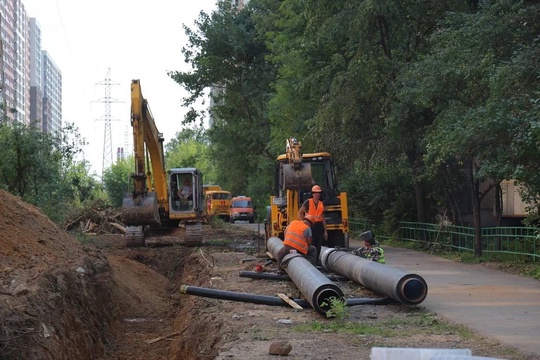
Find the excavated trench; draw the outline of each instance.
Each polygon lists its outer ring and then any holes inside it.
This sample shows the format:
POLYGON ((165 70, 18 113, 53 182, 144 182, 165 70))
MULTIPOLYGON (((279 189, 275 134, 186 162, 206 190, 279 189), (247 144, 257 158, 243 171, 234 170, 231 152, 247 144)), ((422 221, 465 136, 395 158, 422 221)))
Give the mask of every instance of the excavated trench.
POLYGON ((88 252, 80 264, 58 264, 54 271, 41 273, 33 279, 24 278, 25 285, 14 292, 1 292, 2 306, 0 312, 0 359, 190 359, 213 358, 217 355, 216 346, 220 339, 220 323, 215 321, 211 313, 204 313, 208 305, 203 299, 192 297, 181 297, 178 291, 179 285, 185 282, 196 285, 203 285, 209 277, 194 248, 170 247, 121 250, 88 252))

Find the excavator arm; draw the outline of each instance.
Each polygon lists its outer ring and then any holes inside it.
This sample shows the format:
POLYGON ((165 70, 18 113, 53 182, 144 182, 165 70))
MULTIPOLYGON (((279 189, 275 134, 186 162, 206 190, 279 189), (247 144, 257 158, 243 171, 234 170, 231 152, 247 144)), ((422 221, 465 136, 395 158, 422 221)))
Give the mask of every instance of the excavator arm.
POLYGON ((135 226, 142 225, 161 225, 160 214, 168 212, 168 198, 166 173, 164 160, 163 143, 164 139, 162 134, 158 132, 155 122, 147 102, 143 97, 139 80, 132 80, 131 89, 131 123, 133 134, 135 165, 135 171, 132 175, 134 182, 134 191, 123 199, 123 219, 126 224, 135 226), (148 156, 150 160, 147 165, 148 156))
POLYGON ((301 143, 295 138, 292 137, 287 139, 286 146, 286 155, 288 160, 288 164, 283 164, 283 188, 286 190, 293 190, 306 189, 311 187, 313 183, 311 168, 311 164, 308 162, 303 162, 301 148, 301 143))

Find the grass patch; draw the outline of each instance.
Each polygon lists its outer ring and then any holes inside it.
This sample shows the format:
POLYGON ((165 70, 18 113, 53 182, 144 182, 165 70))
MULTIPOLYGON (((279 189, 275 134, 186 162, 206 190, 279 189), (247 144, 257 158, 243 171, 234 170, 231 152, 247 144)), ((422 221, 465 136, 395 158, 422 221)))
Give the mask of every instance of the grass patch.
POLYGON ((293 331, 300 332, 331 332, 344 334, 370 336, 393 337, 407 337, 416 336, 424 334, 437 334, 444 335, 453 334, 458 335, 464 339, 477 337, 474 333, 466 327, 461 325, 451 324, 440 320, 435 314, 429 313, 420 310, 411 312, 402 317, 384 320, 366 321, 363 320, 354 322, 338 320, 330 321, 312 321, 311 323, 298 325, 293 327, 293 331))

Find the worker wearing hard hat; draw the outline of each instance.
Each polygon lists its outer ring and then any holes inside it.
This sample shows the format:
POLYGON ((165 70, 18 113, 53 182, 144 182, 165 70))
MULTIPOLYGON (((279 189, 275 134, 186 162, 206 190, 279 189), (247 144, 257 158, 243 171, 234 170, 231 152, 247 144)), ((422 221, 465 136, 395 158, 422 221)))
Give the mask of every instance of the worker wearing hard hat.
POLYGON ((384 254, 384 250, 380 247, 378 242, 375 239, 375 234, 371 230, 367 230, 360 234, 360 239, 364 241, 364 246, 354 250, 351 253, 369 260, 384 264, 385 262, 384 254))
POLYGON ((282 258, 289 253, 297 253, 304 256, 314 265, 316 264, 316 249, 312 244, 312 227, 315 221, 314 217, 310 215, 306 215, 303 220, 293 220, 286 228, 284 232, 284 246, 280 249, 276 255, 276 260, 280 269, 282 269, 282 258))
POLYGON ((307 213, 315 218, 315 223, 312 229, 313 231, 313 246, 315 246, 317 250, 317 260, 318 264, 322 245, 324 240, 327 240, 328 236, 326 226, 326 222, 324 214, 324 206, 321 200, 322 192, 322 188, 318 185, 314 185, 311 190, 312 198, 306 200, 299 209, 298 216, 301 221, 307 213))

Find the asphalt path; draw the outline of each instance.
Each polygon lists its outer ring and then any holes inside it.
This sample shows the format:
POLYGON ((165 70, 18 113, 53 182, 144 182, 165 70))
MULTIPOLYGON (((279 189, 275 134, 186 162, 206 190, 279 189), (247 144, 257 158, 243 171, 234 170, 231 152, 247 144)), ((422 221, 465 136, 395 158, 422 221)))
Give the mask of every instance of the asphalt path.
MULTIPOLYGON (((540 360, 540 281, 491 269, 479 264, 463 264, 425 253, 407 249, 384 246, 386 264, 407 273, 421 275, 428 285, 428 293, 426 299, 420 305, 452 322, 462 324, 484 336, 496 339, 502 344, 513 347, 525 354, 534 355, 540 360)), ((359 241, 351 241, 351 247, 357 247, 361 245, 359 241)))
MULTIPOLYGON (((522 353, 532 355, 540 359, 540 281, 533 279, 488 268, 480 264, 465 264, 456 262, 422 252, 401 248, 383 246, 387 265, 411 274, 416 274, 424 278, 428 286, 427 298, 419 305, 455 323, 464 325, 481 335, 495 339, 502 344, 516 348, 522 353)), ((237 226, 243 226, 264 235, 263 224, 253 224, 238 222, 237 226)), ((354 248, 363 245, 359 240, 350 240, 350 247, 354 248)))

